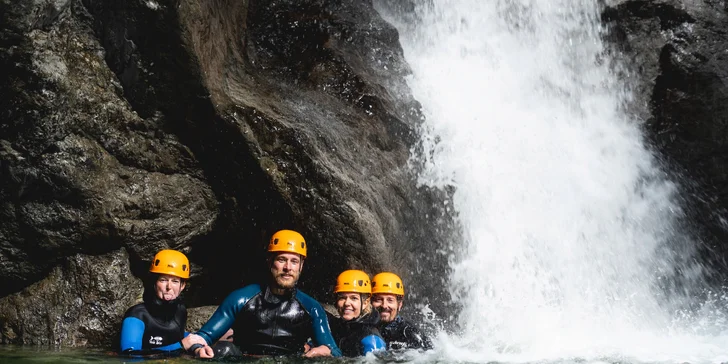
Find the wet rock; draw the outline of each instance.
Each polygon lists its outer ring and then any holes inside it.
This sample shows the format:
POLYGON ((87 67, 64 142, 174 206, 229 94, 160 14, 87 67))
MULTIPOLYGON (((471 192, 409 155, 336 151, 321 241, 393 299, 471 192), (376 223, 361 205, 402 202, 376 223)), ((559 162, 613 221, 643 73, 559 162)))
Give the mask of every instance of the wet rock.
POLYGON ((203 326, 216 310, 218 306, 199 306, 201 307, 188 308, 188 316, 186 328, 186 332, 196 332, 203 326))
POLYGON ((674 179, 680 181, 688 215, 686 225, 697 233, 699 247, 716 274, 714 278, 720 281, 725 279, 727 244, 728 232, 724 217, 728 201, 728 159, 725 152, 728 142, 726 126, 728 122, 728 40, 725 35, 728 28, 728 20, 725 2, 706 0, 689 2, 677 1, 619 1, 604 10, 603 18, 609 26, 609 38, 616 46, 622 61, 626 62, 631 70, 626 76, 634 82, 636 101, 632 108, 642 121, 655 148, 660 152, 674 179))
POLYGON ((142 283, 131 274, 127 255, 122 249, 111 253, 100 256, 77 254, 68 258, 67 262, 53 268, 48 276, 24 289, 21 293, 0 299, 0 342, 4 344, 24 344, 64 346, 85 346, 89 344, 110 346, 120 327, 119 312, 123 312, 136 301, 141 294, 142 283))
POLYGON ((308 238, 311 251, 302 282, 303 290, 327 299, 337 272, 354 267, 375 271, 390 269, 428 279, 434 274, 442 257, 414 253, 441 246, 439 227, 426 217, 442 215, 429 204, 436 199, 429 191, 419 191, 406 164, 419 116, 418 104, 408 96, 403 78, 408 70, 398 44, 396 30, 381 19, 368 2, 357 5, 310 1, 246 2, 227 1, 181 2, 178 7, 150 7, 141 2, 112 3, 88 0, 84 3, 94 18, 95 29, 106 51, 106 60, 123 85, 126 98, 141 115, 159 113, 177 121, 172 130, 201 162, 221 205, 218 223, 197 258, 209 273, 197 287, 198 304, 214 304, 239 285, 264 279, 263 249, 269 236, 282 227, 298 229, 308 238), (236 277, 224 281, 209 277, 236 277))
MULTIPOLYGON (((91 316, 74 317, 75 321, 57 319, 56 325, 25 327, 20 320, 37 311, 54 320, 54 301, 37 301, 22 307, 19 300, 44 286, 49 289, 60 280, 77 281, 105 273, 75 268, 81 255, 95 268, 124 251, 128 253, 128 269, 138 276, 147 268, 145 263, 159 248, 178 248, 191 256, 193 277, 185 299, 189 308, 217 304, 233 289, 266 277, 264 248, 271 234, 282 227, 300 230, 308 240, 310 251, 300 288, 326 302, 337 274, 347 268, 362 268, 373 274, 385 269, 400 273, 408 283, 411 302, 429 303, 437 311, 443 311, 448 298, 442 282, 448 259, 441 254, 451 219, 440 209, 445 193, 418 188, 407 160, 417 138, 415 131, 421 115, 403 80, 408 71, 394 29, 380 18, 370 2, 350 3, 315 1, 117 1, 77 0, 24 2, 1 0, 0 65, 5 72, 0 77, 0 220, 0 315, 5 341, 70 345, 107 345, 108 339, 91 334, 77 335, 78 328, 97 325, 91 316)), ((110 306, 106 323, 119 323, 129 301, 110 306)), ((81 294, 95 295, 100 288, 90 284, 81 294)), ((59 308, 74 310, 62 301, 59 308)))
POLYGON ((33 21, 4 12, 5 24, 12 25, 3 31, 3 41, 9 44, 0 56, 4 69, 8 70, 2 80, 4 95, 2 99, 3 124, 0 128, 0 165, 3 177, 0 186, 2 225, 0 229, 0 294, 9 294, 40 278, 65 257, 78 252, 100 254, 126 247, 137 257, 148 257, 161 247, 178 245, 208 231, 216 215, 216 202, 189 150, 178 142, 174 136, 163 132, 154 118, 144 120, 130 109, 114 76, 105 65, 102 49, 82 20, 75 18, 81 10, 55 2, 37 2, 37 8, 27 9, 33 21))

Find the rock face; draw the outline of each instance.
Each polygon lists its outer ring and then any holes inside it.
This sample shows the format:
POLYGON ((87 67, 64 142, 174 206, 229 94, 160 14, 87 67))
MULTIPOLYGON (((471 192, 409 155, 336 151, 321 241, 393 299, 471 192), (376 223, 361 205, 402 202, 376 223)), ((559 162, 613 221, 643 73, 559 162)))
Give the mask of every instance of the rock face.
POLYGON ((92 256, 79 254, 69 257, 61 264, 55 267, 46 278, 28 287, 21 293, 4 298, 0 307, 0 338, 5 342, 42 345, 84 346, 90 344, 108 342, 110 336, 118 336, 118 331, 114 326, 119 322, 119 312, 123 312, 141 296, 142 291, 137 279, 131 274, 126 253, 122 249, 102 256, 92 256))
POLYGON ((347 268, 362 268, 373 274, 385 269, 400 273, 409 285, 410 297, 443 313, 448 298, 441 282, 447 259, 434 251, 442 251, 452 221, 438 208, 446 197, 442 192, 418 189, 406 162, 417 137, 413 131, 420 119, 417 103, 409 97, 403 78, 407 72, 396 30, 383 21, 368 2, 206 0, 202 1, 0 0, 0 205, 0 340, 4 343, 31 343, 65 345, 111 345, 125 309, 138 297, 147 260, 160 248, 180 249, 191 257, 193 274, 185 299, 190 307, 217 304, 230 290, 265 277, 264 248, 270 235, 280 228, 298 229, 308 240, 310 249, 301 284, 303 289, 326 303, 337 274, 347 268))
POLYGON ((635 111, 645 123, 645 127, 656 148, 663 156, 674 172, 674 179, 682 181, 689 222, 697 231, 702 240, 700 249, 713 269, 714 279, 724 281, 728 246, 724 243, 728 237, 725 221, 725 212, 728 205, 728 155, 724 152, 728 146, 728 41, 725 34, 728 27, 728 5, 722 1, 632 1, 615 1, 604 11, 603 18, 609 29, 609 37, 620 53, 620 59, 628 64, 633 71, 629 76, 635 83, 635 111))
MULTIPOLYGON (((264 248, 270 235, 281 227, 302 231, 311 250, 301 282, 302 289, 327 303, 336 275, 344 269, 391 270, 401 274, 407 284, 410 303, 427 303, 441 317, 452 313, 442 279, 447 273, 447 248, 453 220, 440 209, 447 193, 417 188, 407 163, 411 149, 416 146, 419 109, 403 81, 408 72, 395 29, 381 19, 370 2, 209 0, 205 1, 0 0, 0 249, 0 342, 80 346, 111 346, 123 312, 139 298, 146 262, 160 248, 180 249, 191 258, 194 272, 185 296, 193 324, 199 326, 228 291, 265 278, 264 248)), ((609 2, 602 15, 618 60, 628 63, 626 77, 634 81, 635 101, 631 106, 677 179, 682 181, 690 223, 696 222, 704 253, 717 271, 724 268, 728 251, 724 212, 728 203, 727 110, 728 49, 726 5, 718 1, 650 1, 620 0, 609 2)))

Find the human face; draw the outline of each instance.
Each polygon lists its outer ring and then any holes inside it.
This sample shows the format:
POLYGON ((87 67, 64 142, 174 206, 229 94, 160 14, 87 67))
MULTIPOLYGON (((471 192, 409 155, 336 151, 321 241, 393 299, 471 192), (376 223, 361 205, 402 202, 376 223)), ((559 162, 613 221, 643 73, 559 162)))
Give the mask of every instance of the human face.
POLYGON ((155 285, 155 289, 157 297, 164 301, 171 301, 177 298, 181 292, 184 288, 186 283, 180 278, 172 275, 161 274, 157 278, 155 285))
POLYGON ((282 289, 290 289, 294 288, 299 278, 303 265, 303 261, 300 255, 293 253, 279 253, 272 258, 271 267, 271 273, 277 288, 282 289))
POLYGON ((369 303, 367 298, 367 300, 362 301, 362 295, 358 293, 353 293, 339 292, 337 296, 336 306, 340 316, 343 320, 348 321, 356 318, 360 316, 363 309, 365 309, 369 303))
POLYGON ((396 295, 392 294, 374 294, 372 300, 372 306, 377 309, 380 313, 380 317, 381 321, 387 323, 392 322, 396 318, 398 313, 401 309, 402 305, 402 301, 398 300, 396 295))

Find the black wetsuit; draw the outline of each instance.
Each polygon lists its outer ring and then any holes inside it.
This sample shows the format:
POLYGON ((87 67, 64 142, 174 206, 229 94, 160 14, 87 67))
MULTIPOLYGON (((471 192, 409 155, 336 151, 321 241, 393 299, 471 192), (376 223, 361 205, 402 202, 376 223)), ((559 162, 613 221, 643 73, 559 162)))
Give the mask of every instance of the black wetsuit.
POLYGON ((427 350, 432 349, 432 343, 429 338, 422 333, 418 328, 408 321, 398 316, 390 323, 381 323, 379 329, 383 337, 387 344, 387 348, 395 350, 400 349, 423 349, 427 350))
POLYGON ((225 299, 212 316, 197 333, 210 344, 214 343, 232 327, 234 332, 233 341, 243 354, 262 355, 278 355, 301 354, 308 338, 312 338, 314 345, 325 345, 330 348, 333 356, 340 356, 341 354, 333 339, 325 312, 318 302, 304 293, 295 289, 283 296, 275 295, 268 288, 253 284, 234 291, 225 299))
POLYGON ((183 353, 183 348, 180 342, 185 336, 185 328, 187 317, 186 307, 177 299, 170 301, 163 301, 154 294, 153 288, 146 289, 143 296, 144 302, 131 307, 126 311, 122 324, 120 342, 120 349, 122 353, 136 355, 167 353, 183 353))
POLYGON ((380 318, 378 311, 374 310, 370 313, 352 320, 346 321, 329 314, 329 320, 334 338, 344 357, 354 357, 361 356, 373 351, 386 350, 386 344, 377 328, 380 318))

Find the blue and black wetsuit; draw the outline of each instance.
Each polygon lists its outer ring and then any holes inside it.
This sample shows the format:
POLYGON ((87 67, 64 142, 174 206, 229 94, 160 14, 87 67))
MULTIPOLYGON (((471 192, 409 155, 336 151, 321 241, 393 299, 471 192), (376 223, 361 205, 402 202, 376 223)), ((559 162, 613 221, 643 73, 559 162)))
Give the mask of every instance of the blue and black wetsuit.
POLYGON ((332 331, 337 344, 342 352, 343 356, 350 357, 355 357, 365 355, 370 352, 382 350, 386 350, 386 344, 377 328, 380 321, 380 317, 378 311, 374 310, 370 313, 364 315, 352 320, 346 321, 330 315, 329 320, 332 324, 332 331))
POLYGON ((162 353, 177 354, 184 352, 180 342, 185 336, 185 328, 187 317, 186 307, 177 299, 167 302, 160 299, 153 294, 153 289, 145 289, 144 296, 144 302, 131 307, 127 311, 122 322, 120 345, 121 352, 125 354, 136 355, 158 354, 162 353))
POLYGON ((428 337, 421 332, 418 328, 408 321, 399 316, 397 316, 391 323, 382 323, 379 328, 382 335, 387 344, 387 348, 392 350, 403 349, 421 349, 428 350, 432 349, 432 343, 428 337))
POLYGON ((209 320, 197 333, 212 345, 232 327, 234 331, 234 344, 239 347, 243 354, 258 355, 278 355, 301 354, 308 339, 312 339, 315 346, 325 345, 330 348, 333 356, 342 356, 340 351, 333 339, 325 312, 318 302, 301 291, 293 290, 284 296, 274 295, 269 288, 253 284, 234 291, 224 300, 209 320))

